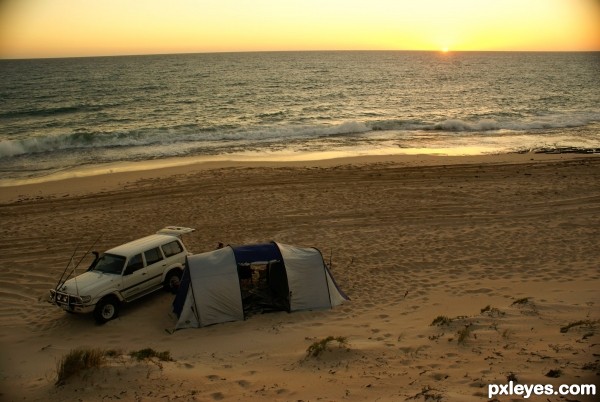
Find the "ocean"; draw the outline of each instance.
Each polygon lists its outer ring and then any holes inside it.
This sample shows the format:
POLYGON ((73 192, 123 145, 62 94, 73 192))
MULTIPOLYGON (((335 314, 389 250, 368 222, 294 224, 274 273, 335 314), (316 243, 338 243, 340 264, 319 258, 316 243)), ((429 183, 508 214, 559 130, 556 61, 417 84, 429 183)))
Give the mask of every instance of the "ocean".
POLYGON ((166 165, 187 160, 305 160, 337 156, 411 154, 469 155, 520 152, 600 152, 600 52, 587 53, 343 51, 339 52, 273 52, 194 54, 22 60, 0 60, 0 183, 42 181, 95 168, 97 173, 129 162, 162 161, 166 165))

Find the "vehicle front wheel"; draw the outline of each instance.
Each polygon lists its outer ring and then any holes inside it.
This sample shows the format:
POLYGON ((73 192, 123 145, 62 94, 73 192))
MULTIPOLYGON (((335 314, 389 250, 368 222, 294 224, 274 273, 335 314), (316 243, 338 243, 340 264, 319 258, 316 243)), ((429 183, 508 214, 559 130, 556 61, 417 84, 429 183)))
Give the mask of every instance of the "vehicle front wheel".
POLYGON ((98 324, 103 324, 117 317, 118 316, 119 302, 117 298, 113 296, 107 296, 99 301, 96 306, 94 310, 94 318, 98 324))
POLYGON ((176 268, 168 273, 165 279, 163 286, 165 290, 170 292, 174 294, 178 291, 181 280, 182 272, 176 268))

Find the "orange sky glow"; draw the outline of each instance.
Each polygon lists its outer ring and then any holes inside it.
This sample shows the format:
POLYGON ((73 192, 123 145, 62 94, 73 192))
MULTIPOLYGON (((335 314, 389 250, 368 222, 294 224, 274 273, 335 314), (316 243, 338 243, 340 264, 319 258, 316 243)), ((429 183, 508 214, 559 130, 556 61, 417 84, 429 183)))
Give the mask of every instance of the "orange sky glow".
POLYGON ((600 51, 600 1, 594 0, 303 0, 142 0, 0 0, 0 58, 23 58, 142 54, 252 51, 309 50, 385 50, 514 51, 600 51))

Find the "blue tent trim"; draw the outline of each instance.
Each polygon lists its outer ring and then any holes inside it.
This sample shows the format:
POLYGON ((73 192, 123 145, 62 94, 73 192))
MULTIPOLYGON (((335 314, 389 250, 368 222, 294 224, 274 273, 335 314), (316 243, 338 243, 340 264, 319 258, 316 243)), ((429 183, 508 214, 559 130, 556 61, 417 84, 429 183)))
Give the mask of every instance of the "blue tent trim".
POLYGON ((271 242, 267 243, 263 243, 238 246, 230 246, 233 250, 237 265, 251 264, 260 261, 264 261, 266 262, 275 260, 280 261, 284 260, 281 253, 275 242, 271 242))
MULTIPOLYGON (((173 312, 179 317, 181 314, 185 301, 186 296, 187 298, 187 292, 178 291, 172 304, 173 308, 173 312)), ((186 262, 184 270, 179 285, 179 289, 188 289, 191 281, 187 258, 186 256, 186 262)))

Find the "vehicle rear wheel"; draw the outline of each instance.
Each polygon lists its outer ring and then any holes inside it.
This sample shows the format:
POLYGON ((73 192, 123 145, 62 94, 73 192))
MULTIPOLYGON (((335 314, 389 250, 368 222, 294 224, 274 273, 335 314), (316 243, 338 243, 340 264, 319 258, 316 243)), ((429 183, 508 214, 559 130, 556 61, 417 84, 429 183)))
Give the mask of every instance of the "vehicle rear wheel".
POLYGON ((170 292, 174 294, 178 291, 181 279, 182 274, 180 270, 176 269, 174 269, 169 272, 166 277, 163 286, 165 290, 170 292))
POLYGON ((113 296, 107 296, 100 300, 97 304, 94 310, 94 318, 98 324, 103 324, 117 317, 119 308, 119 302, 117 298, 113 296))

